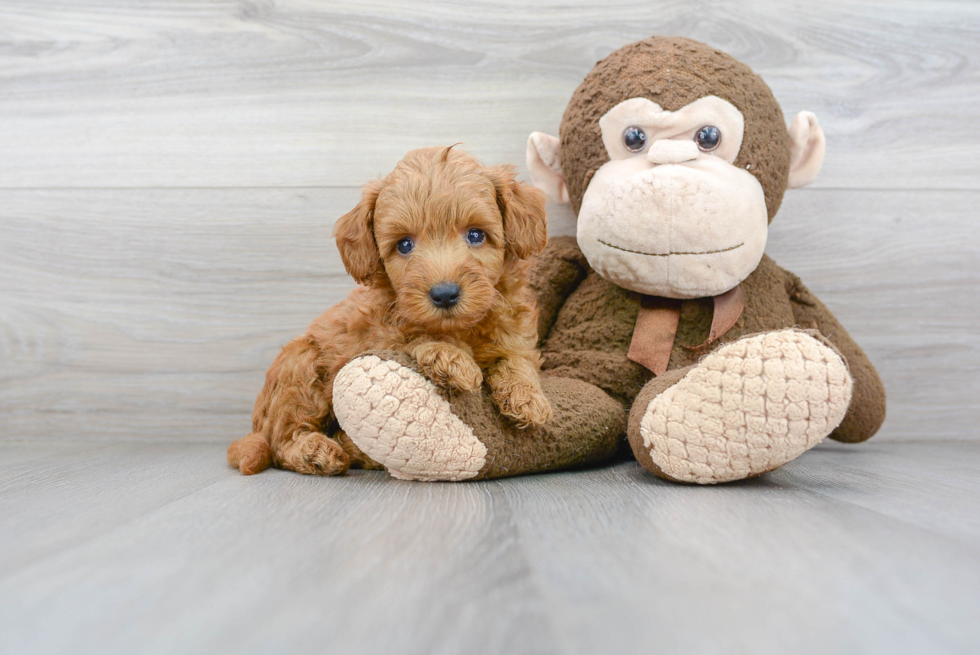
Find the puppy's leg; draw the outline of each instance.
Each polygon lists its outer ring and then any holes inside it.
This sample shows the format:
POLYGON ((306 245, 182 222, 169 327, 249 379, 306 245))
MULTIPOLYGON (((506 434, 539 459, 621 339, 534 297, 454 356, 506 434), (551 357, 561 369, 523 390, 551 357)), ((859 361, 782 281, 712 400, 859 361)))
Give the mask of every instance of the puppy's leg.
POLYGON ((521 356, 512 356, 498 361, 488 369, 487 381, 492 393, 492 398, 502 414, 514 420, 519 428, 527 428, 542 425, 552 418, 553 412, 551 405, 541 389, 538 368, 531 359, 521 356))
POLYGON ((434 383, 443 387, 467 392, 477 390, 483 382, 482 372, 474 360, 472 354, 455 345, 443 342, 428 341, 415 344, 408 351, 415 358, 422 373, 434 383))
POLYGON ((339 443, 319 432, 303 432, 297 434, 280 448, 278 454, 278 464, 283 468, 301 473, 315 475, 341 475, 347 472, 350 466, 350 458, 339 443))
POLYGON ((286 345, 267 372, 265 386, 257 399, 253 419, 253 433, 229 449, 229 461, 246 474, 246 465, 253 460, 241 457, 247 441, 255 449, 260 439, 266 441, 271 455, 271 462, 278 467, 312 475, 340 475, 348 470, 351 460, 340 444, 324 435, 321 430, 332 409, 333 366, 338 362, 335 353, 323 352, 308 334, 286 345))

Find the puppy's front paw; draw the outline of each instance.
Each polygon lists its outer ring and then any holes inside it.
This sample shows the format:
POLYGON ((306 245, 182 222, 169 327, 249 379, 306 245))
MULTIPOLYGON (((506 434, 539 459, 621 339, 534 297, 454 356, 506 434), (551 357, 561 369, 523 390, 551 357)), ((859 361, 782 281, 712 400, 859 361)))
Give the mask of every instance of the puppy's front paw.
POLYGON ((524 429, 542 425, 552 418, 553 412, 551 405, 540 389, 533 385, 522 383, 507 384, 496 389, 493 394, 493 399, 502 413, 513 420, 519 428, 524 429))
POLYGON ((326 476, 343 475, 349 468, 351 460, 340 444, 320 433, 312 432, 299 435, 296 439, 298 452, 292 467, 296 471, 307 474, 326 476))
POLYGON ((484 380, 481 370, 472 357, 458 347, 449 344, 434 342, 420 345, 415 348, 413 353, 422 373, 434 383, 443 387, 469 392, 478 389, 484 380))

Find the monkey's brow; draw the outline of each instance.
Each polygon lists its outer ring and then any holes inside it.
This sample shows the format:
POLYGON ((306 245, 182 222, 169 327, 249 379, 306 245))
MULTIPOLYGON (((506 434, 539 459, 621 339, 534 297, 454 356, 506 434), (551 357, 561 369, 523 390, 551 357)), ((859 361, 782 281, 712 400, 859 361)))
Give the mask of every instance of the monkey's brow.
POLYGON ((736 249, 744 245, 744 242, 738 244, 727 248, 712 251, 690 252, 647 253, 628 249, 608 243, 600 239, 596 239, 602 244, 615 249, 634 254, 640 254, 648 256, 663 257, 671 255, 698 255, 722 253, 736 249))

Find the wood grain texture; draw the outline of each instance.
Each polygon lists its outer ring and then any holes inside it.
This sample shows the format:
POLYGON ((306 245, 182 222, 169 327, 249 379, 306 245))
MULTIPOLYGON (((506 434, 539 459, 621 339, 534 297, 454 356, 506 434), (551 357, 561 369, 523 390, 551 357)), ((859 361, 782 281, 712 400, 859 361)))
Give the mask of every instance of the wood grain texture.
POLYGON ((476 483, 426 484, 397 482, 378 472, 359 472, 340 478, 316 478, 273 470, 247 479, 224 467, 221 445, 0 442, 0 651, 7 653, 362 653, 584 653, 607 652, 724 653, 970 653, 980 647, 980 529, 980 443, 882 443, 821 447, 765 478, 721 487, 689 487, 657 480, 632 463, 589 471, 476 483))
MULTIPOLYGON (((252 404, 277 349, 353 288, 330 237, 333 220, 357 203, 358 189, 215 190, 92 190, 0 191, 0 223, 5 227, 0 256, 0 438, 150 438, 227 441, 248 431, 252 404)), ((879 368, 889 393, 889 417, 879 439, 976 439, 980 393, 980 311, 970 299, 980 284, 980 227, 971 208, 980 198, 976 192, 910 192, 801 190, 790 193, 772 228, 768 252, 783 266, 797 273, 832 308, 879 368)), ((567 233, 574 226, 555 206, 554 232, 567 233)))
POLYGON ((521 0, 401 2, 227 1, 154 1, 94 0, 78 7, 54 0, 6 0, 0 7, 0 187, 352 186, 388 169, 410 148, 460 142, 492 162, 522 162, 527 135, 535 129, 555 133, 567 99, 594 62, 624 44, 654 34, 682 34, 717 46, 752 66, 768 81, 789 116, 805 108, 817 112, 828 136, 829 158, 818 185, 828 188, 978 188, 980 134, 972 130, 980 88, 980 5, 968 2, 830 2, 786 4, 777 0, 743 2, 669 0, 653 3, 634 0, 525 2, 521 0))

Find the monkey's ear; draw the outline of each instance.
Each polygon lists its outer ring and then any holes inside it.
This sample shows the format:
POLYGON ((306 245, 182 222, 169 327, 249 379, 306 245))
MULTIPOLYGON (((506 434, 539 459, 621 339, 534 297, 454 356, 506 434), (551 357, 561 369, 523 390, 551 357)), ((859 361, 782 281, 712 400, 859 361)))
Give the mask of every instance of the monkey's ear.
POLYGON ((335 225, 334 230, 338 248, 345 267, 349 274, 359 283, 370 286, 382 270, 382 264, 373 233, 373 216, 378 195, 383 186, 382 180, 374 180, 365 186, 362 197, 354 209, 341 217, 335 225))
POLYGON ((529 185, 518 182, 515 178, 515 169, 510 166, 499 166, 490 169, 490 177, 496 189, 498 205, 502 215, 507 251, 519 259, 526 259, 544 249, 548 240, 548 234, 545 193, 529 185))
POLYGON ((814 181, 821 167, 825 152, 825 136, 817 121, 816 116, 811 112, 803 111, 796 116, 789 129, 791 159, 788 185, 790 189, 806 186, 814 181))
POLYGON ((566 204, 570 201, 561 167, 560 154, 560 142, 558 138, 539 132, 532 132, 528 139, 526 155, 526 163, 535 186, 544 191, 551 201, 566 204))

